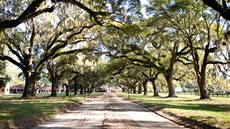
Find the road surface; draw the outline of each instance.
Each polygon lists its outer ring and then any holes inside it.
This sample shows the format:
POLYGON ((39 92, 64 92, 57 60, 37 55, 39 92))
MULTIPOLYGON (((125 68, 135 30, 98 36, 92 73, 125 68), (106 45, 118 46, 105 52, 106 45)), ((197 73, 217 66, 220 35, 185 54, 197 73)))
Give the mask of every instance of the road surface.
POLYGON ((184 129, 184 127, 178 125, 152 112, 139 105, 122 99, 111 93, 106 93, 101 96, 96 98, 95 98, 88 102, 78 107, 77 109, 56 117, 52 120, 38 126, 33 129, 179 129, 184 129))

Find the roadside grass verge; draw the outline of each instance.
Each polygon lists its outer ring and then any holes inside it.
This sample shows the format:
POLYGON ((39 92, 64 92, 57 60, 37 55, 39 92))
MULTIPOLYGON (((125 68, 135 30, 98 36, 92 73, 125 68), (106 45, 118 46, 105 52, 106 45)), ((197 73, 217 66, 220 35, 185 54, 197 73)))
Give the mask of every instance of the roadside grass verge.
MULTIPOLYGON (((23 99, 22 100, 21 95, 12 95, 0 96, 0 129, 2 125, 3 124, 14 123, 14 125, 18 123, 17 121, 30 121, 30 119, 41 118, 48 119, 60 113, 62 113, 69 109, 73 108, 80 104, 84 101, 84 96, 86 99, 101 95, 101 93, 91 93, 93 94, 79 95, 73 96, 73 95, 65 97, 64 94, 58 94, 58 97, 48 97, 48 94, 40 94, 36 96, 40 96, 39 97, 31 99, 23 99)), ((12 125, 7 125, 10 126, 12 125)))
MULTIPOLYGON (((157 107, 157 110, 167 114, 168 115, 173 116, 179 118, 186 118, 186 120, 190 120, 199 124, 207 125, 214 128, 223 128, 225 129, 230 128, 230 99, 228 98, 222 98, 212 97, 211 99, 207 100, 199 100, 199 96, 191 95, 185 95, 179 94, 177 98, 157 97, 153 97, 149 95, 147 96, 134 94, 130 94, 129 96, 129 100, 130 100, 147 104, 153 107, 157 107)), ((126 99, 128 98, 128 94, 124 93, 118 93, 117 95, 122 97, 126 99)))

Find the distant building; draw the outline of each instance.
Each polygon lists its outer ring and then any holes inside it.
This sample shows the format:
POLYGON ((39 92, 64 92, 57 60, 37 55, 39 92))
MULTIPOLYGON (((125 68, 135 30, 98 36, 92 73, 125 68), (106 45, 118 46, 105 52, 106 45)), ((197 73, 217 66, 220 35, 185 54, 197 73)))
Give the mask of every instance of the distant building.
MULTIPOLYGON (((37 89, 37 93, 51 93, 51 86, 45 86, 41 87, 37 89)), ((66 91, 65 88, 60 87, 56 89, 57 91, 57 93, 61 93, 66 91)))
POLYGON ((24 85, 22 84, 18 84, 10 86, 10 93, 21 94, 23 93, 24 89, 24 85))
MULTIPOLYGON (((22 94, 24 90, 24 84, 17 84, 9 86, 11 85, 8 83, 7 84, 5 87, 0 88, 0 94, 8 95, 11 94, 22 94)), ((42 87, 38 87, 36 91, 38 92, 36 93, 51 93, 51 86, 44 86, 42 87)), ((59 87, 61 88, 57 88, 57 93, 61 93, 66 91, 67 90, 63 87, 59 87)))
POLYGON ((0 88, 0 94, 9 95, 10 93, 10 84, 8 82, 5 87, 0 88))
POLYGON ((51 93, 51 86, 45 86, 41 87, 37 89, 37 93, 51 93))

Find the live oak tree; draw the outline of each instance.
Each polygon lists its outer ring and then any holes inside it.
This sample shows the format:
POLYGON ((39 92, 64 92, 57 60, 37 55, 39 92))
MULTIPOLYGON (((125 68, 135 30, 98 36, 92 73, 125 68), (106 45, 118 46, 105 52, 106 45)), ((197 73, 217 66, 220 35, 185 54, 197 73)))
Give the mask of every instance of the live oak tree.
MULTIPOLYGON (((197 78, 197 83, 198 83, 201 94, 201 98, 208 98, 207 88, 206 87, 204 79, 206 67, 205 63, 203 66, 202 71, 201 73, 200 68, 200 59, 198 51, 197 46, 195 48, 194 44, 198 45, 200 44, 194 41, 196 40, 195 36, 199 35, 203 34, 202 33, 199 29, 203 27, 200 20, 199 19, 201 16, 201 6, 198 6, 198 3, 193 5, 192 3, 194 2, 190 1, 187 1, 187 3, 177 2, 173 5, 170 5, 169 8, 171 7, 171 13, 165 13, 166 15, 165 19, 169 21, 171 23, 170 26, 176 29, 181 36, 183 42, 181 43, 189 43, 186 45, 190 48, 191 52, 192 58, 184 58, 180 60, 179 61, 185 64, 187 64, 185 62, 189 61, 193 61, 194 68, 197 78), (194 13, 190 12, 194 11, 194 13), (201 82, 202 80, 203 84, 201 82), (199 7, 197 8, 194 7, 199 7), (199 27, 197 26, 200 25, 199 27)), ((201 37, 198 39, 203 40, 204 38, 205 37, 201 37)), ((207 59, 207 55, 206 57, 205 61, 207 59)), ((201 36, 205 36, 205 33, 204 35, 201 36)))
POLYGON ((137 93, 138 90, 138 92, 138 94, 142 94, 142 90, 144 95, 148 95, 148 91, 147 84, 149 80, 145 77, 144 77, 143 73, 145 70, 145 68, 133 65, 134 64, 131 64, 127 66, 126 67, 123 72, 122 75, 123 76, 127 78, 132 78, 133 80, 137 80, 133 83, 137 83, 131 87, 133 87, 133 93, 137 93), (137 91, 136 89, 138 88, 138 89, 137 91))
POLYGON ((69 74, 71 74, 73 70, 74 71, 73 67, 74 63, 76 60, 77 59, 76 56, 72 55, 63 55, 55 59, 49 60, 47 64, 47 69, 49 73, 49 79, 51 82, 52 83, 51 88, 51 96, 57 96, 57 89, 60 85, 61 80, 66 78, 68 73, 69 74))
MULTIPOLYGON (((51 94, 51 96, 57 96, 57 90, 56 90, 59 86, 60 82, 62 82, 62 80, 66 80, 64 82, 73 83, 73 81, 71 82, 72 78, 76 83, 78 81, 76 80, 75 80, 79 73, 80 72, 76 70, 80 68, 79 64, 78 66, 77 64, 79 56, 86 55, 91 57, 93 52, 95 48, 93 48, 94 46, 92 42, 93 39, 89 39, 84 41, 85 42, 83 46, 74 46, 77 48, 70 50, 66 50, 59 53, 54 56, 54 58, 51 58, 48 62, 46 66, 47 66, 47 70, 49 71, 49 78, 52 83, 51 94), (67 78, 68 76, 68 80, 67 78), (90 53, 92 54, 89 54, 90 53)), ((75 93, 77 89, 78 88, 75 88, 75 93)))
POLYGON ((130 76, 124 75, 125 76, 119 75, 115 75, 117 76, 113 78, 117 80, 113 80, 113 83, 118 86, 119 86, 123 89, 125 89, 125 91, 129 93, 133 93, 135 94, 137 93, 136 88, 138 84, 138 80, 137 80, 134 78, 130 76))
POLYGON ((147 72, 142 72, 142 73, 144 76, 145 77, 151 82, 153 89, 153 91, 154 95, 152 96, 159 96, 158 86, 157 88, 156 82, 157 78, 160 73, 160 72, 155 69, 151 68, 147 69, 147 72))
POLYGON ((196 75, 197 83, 199 87, 200 97, 200 99, 205 99, 209 98, 208 88, 206 82, 206 75, 207 69, 209 64, 219 64, 217 63, 224 64, 228 62, 217 61, 214 57, 213 59, 213 54, 217 52, 222 45, 221 41, 218 38, 216 32, 220 32, 219 28, 218 30, 213 28, 216 23, 217 19, 216 21, 217 16, 208 13, 213 11, 209 10, 210 11, 203 11, 208 9, 202 7, 198 2, 194 5, 194 1, 190 1, 184 2, 176 1, 175 4, 171 5, 172 9, 171 8, 171 13, 165 13, 167 14, 165 18, 165 19, 170 21, 171 25, 171 27, 175 28, 181 36, 180 36, 183 42, 182 43, 186 44, 190 49, 190 55, 192 55, 185 58, 179 60, 179 61, 186 65, 192 63, 194 67, 194 70, 196 75))
POLYGON ((42 69, 46 63, 50 58, 54 58, 62 55, 67 53, 77 51, 73 47, 71 50, 70 46, 77 44, 86 40, 86 39, 91 37, 85 37, 86 33, 83 32, 87 29, 91 28, 95 25, 90 23, 80 25, 75 23, 69 24, 69 26, 65 26, 66 24, 66 20, 70 20, 65 18, 60 20, 60 21, 56 26, 52 25, 49 21, 45 23, 45 22, 39 24, 39 19, 36 19, 26 25, 26 31, 22 32, 16 28, 5 33, 5 37, 4 42, 2 39, 2 44, 5 44, 7 46, 10 53, 16 56, 17 60, 9 56, 5 55, 0 56, 1 60, 7 60, 19 67, 23 72, 26 79, 25 87, 23 97, 27 97, 28 95, 33 96, 35 95, 35 83, 42 69), (65 48, 68 47, 67 51, 58 51, 61 49, 65 48), (43 25, 47 27, 47 29, 43 29, 43 25))
POLYGON ((144 95, 147 95, 148 93, 147 86, 147 82, 149 81, 142 73, 146 71, 146 68, 137 66, 132 64, 133 63, 124 58, 113 58, 108 65, 108 76, 111 76, 111 80, 114 85, 118 86, 123 89, 123 91, 133 92, 134 94, 139 93, 137 94, 142 94, 142 91, 144 91, 144 95))

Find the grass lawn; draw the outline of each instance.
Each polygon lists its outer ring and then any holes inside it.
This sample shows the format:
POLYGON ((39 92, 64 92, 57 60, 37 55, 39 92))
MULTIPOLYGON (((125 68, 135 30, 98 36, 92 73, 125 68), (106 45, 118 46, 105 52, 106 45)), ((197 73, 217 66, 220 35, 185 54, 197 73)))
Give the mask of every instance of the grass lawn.
MULTIPOLYGON (((58 94, 58 97, 48 97, 47 98, 48 94, 38 94, 39 97, 34 99, 21 99, 21 95, 8 95, 6 96, 0 95, 0 125, 3 123, 7 122, 14 121, 26 118, 30 118, 43 116, 50 117, 59 113, 61 109, 63 109, 64 106, 73 104, 80 101, 84 100, 84 95, 71 96, 65 97, 64 94, 58 94)), ((100 93, 94 93, 92 94, 87 94, 85 98, 94 97, 102 94, 100 93)))
MULTIPOLYGON (((213 97, 212 96, 210 100, 199 100, 199 96, 178 94, 178 98, 168 98, 164 97, 167 94, 160 94, 160 96, 164 96, 162 97, 156 97, 133 94, 130 94, 129 97, 130 100, 135 101, 151 104, 151 105, 159 107, 160 110, 165 113, 175 116, 183 117, 191 119, 198 122, 199 123, 203 123, 220 128, 230 128, 230 98, 221 98, 213 97)), ((118 95, 123 97, 124 98, 128 98, 128 95, 125 93, 118 93, 118 95)))

